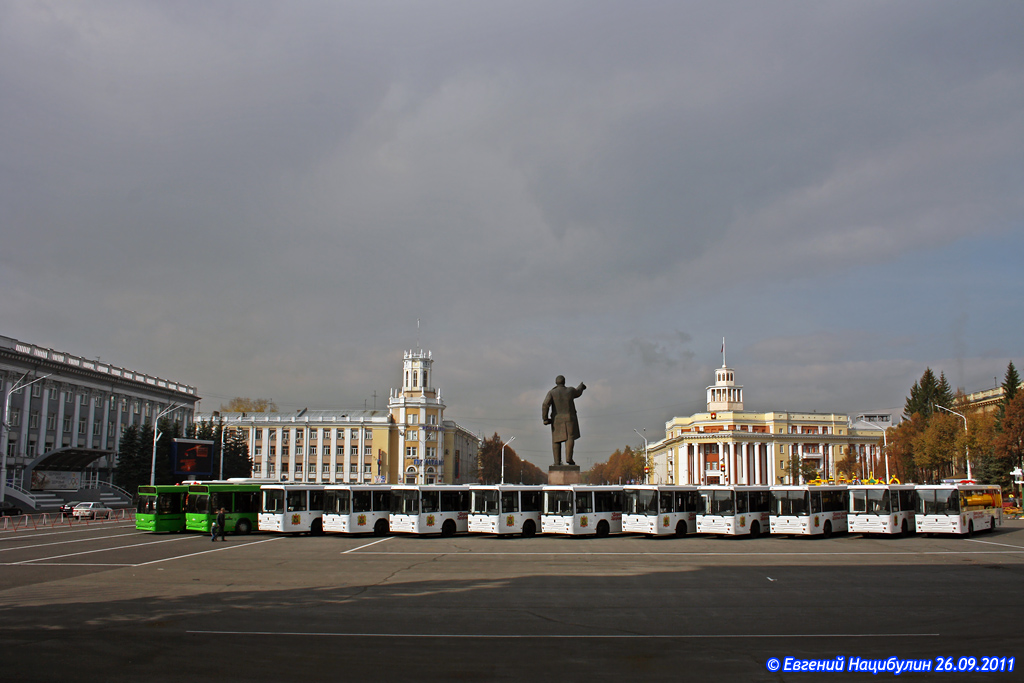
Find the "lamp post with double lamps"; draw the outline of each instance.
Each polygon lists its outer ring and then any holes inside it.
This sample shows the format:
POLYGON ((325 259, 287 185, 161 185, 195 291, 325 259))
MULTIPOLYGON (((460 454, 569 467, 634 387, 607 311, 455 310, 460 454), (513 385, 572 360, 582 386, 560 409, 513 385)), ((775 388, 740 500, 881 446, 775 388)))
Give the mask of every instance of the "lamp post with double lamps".
POLYGON ((505 473, 504 461, 505 447, 512 442, 516 438, 513 435, 507 442, 503 442, 501 452, 501 465, 500 484, 504 485, 504 471, 505 473))
MULTIPOLYGON (((965 428, 965 437, 968 433, 968 425, 966 416, 960 413, 937 404, 933 404, 933 407, 957 416, 963 419, 965 428)), ((967 475, 967 479, 971 480, 973 479, 969 455, 969 446, 965 438, 965 455, 967 475)))
POLYGON ((648 454, 648 441, 645 435, 640 433, 637 429, 633 430, 641 437, 644 442, 645 447, 644 454, 644 485, 649 484, 649 472, 650 466, 648 454))
POLYGON ((887 437, 886 439, 887 430, 880 426, 862 419, 865 424, 882 431, 883 439, 883 452, 885 464, 885 479, 887 485, 890 480, 887 444, 887 437))
POLYGON ((154 434, 152 452, 150 486, 155 485, 155 476, 156 458, 157 442, 162 435, 159 429, 159 419, 164 416, 181 408, 186 407, 182 404, 172 404, 172 405, 154 417, 153 426, 153 430, 154 434))
POLYGON ((4 433, 9 431, 10 401, 13 393, 30 385, 52 376, 52 373, 37 378, 29 382, 22 383, 31 371, 31 369, 19 378, 6 393, 4 404, 3 420, 0 424, 0 445, 4 445, 2 455, 2 465, 0 465, 0 501, 5 500, 6 493, 8 472, 7 463, 7 450, 4 441, 4 433))

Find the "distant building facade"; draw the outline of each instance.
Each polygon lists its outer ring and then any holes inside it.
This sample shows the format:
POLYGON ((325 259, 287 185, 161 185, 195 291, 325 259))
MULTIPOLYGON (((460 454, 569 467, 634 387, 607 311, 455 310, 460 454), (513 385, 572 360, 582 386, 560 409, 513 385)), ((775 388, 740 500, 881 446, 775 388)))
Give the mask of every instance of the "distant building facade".
POLYGON ((252 477, 276 481, 326 483, 467 483, 476 481, 479 439, 468 430, 444 418, 445 407, 440 390, 433 385, 432 353, 420 350, 404 352, 402 388, 391 391, 387 410, 353 411, 303 410, 296 413, 206 413, 195 416, 198 421, 223 421, 226 428, 239 430, 247 441, 253 462, 252 477))
POLYGON ((75 489, 110 480, 122 432, 128 425, 148 423, 170 407, 177 408, 167 415, 190 426, 199 397, 194 386, 126 369, 108 362, 74 355, 0 336, 0 412, 5 410, 9 420, 0 437, 0 448, 7 457, 7 481, 17 490, 75 489))
POLYGON ((846 414, 782 411, 757 412, 745 410, 743 386, 736 383, 736 370, 724 365, 715 372, 715 384, 706 388, 706 411, 685 417, 676 417, 666 422, 666 437, 648 448, 652 464, 651 481, 655 483, 705 485, 774 485, 795 483, 790 474, 792 460, 809 461, 817 467, 822 478, 835 477, 836 463, 850 453, 855 453, 862 476, 884 476, 884 464, 881 460, 881 430, 850 419, 846 414))

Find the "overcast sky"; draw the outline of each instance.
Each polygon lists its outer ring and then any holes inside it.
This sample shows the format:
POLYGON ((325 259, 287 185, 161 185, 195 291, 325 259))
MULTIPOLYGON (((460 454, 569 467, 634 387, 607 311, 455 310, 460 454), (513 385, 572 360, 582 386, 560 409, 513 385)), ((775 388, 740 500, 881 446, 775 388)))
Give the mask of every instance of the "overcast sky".
POLYGON ((928 365, 970 392, 1001 383, 1008 361, 1024 364, 1024 39, 1024 2, 443 2, 31 2, 0 0, 0 334, 195 385, 208 412, 234 396, 271 397, 283 410, 374 407, 400 384, 404 350, 431 349, 449 418, 483 435, 515 436, 517 453, 543 467, 550 463, 550 436, 541 422, 540 403, 558 373, 589 388, 577 403, 583 429, 576 460, 585 467, 625 445, 662 437, 666 420, 702 410, 724 338, 749 410, 900 411, 910 387, 928 365))

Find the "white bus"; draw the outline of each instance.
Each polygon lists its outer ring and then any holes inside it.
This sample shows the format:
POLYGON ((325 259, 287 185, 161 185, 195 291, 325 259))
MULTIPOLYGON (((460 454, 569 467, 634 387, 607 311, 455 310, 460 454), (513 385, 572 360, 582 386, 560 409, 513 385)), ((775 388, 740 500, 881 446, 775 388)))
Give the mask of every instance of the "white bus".
POLYGON ((469 488, 464 485, 393 485, 391 489, 391 508, 389 516, 389 523, 391 532, 423 534, 437 534, 448 536, 468 531, 469 501, 469 488))
POLYGON ((726 485, 713 485, 697 487, 702 499, 697 516, 697 532, 704 534, 747 535, 756 537, 769 529, 769 518, 770 490, 768 486, 726 485))
POLYGON ((856 533, 870 534, 907 534, 916 530, 915 516, 916 504, 915 486, 911 484, 891 485, 881 484, 877 485, 855 484, 849 486, 849 531, 856 533))
POLYGON ((543 508, 541 520, 541 532, 547 534, 586 535, 604 536, 622 533, 622 486, 612 486, 564 485, 566 486, 543 486, 543 508))
POLYGON ((793 485, 793 486, 771 486, 770 532, 775 534, 821 535, 829 538, 833 533, 846 532, 848 528, 848 491, 846 485, 793 485))
POLYGON ((467 530, 471 533, 486 533, 502 535, 520 533, 525 537, 532 536, 540 530, 541 524, 542 487, 525 485, 470 485, 470 511, 467 530))
POLYGON ((320 534, 323 530, 322 522, 324 491, 324 485, 300 484, 266 484, 261 486, 261 505, 258 517, 258 530, 285 533, 301 533, 320 534))
POLYGON ((622 529, 624 533, 642 533, 650 535, 671 535, 682 536, 696 531, 696 517, 702 501, 696 486, 654 485, 625 485, 623 489, 623 506, 622 529))
POLYGON ((342 533, 373 533, 379 536, 387 535, 389 528, 389 517, 391 505, 391 487, 387 485, 351 484, 349 485, 329 485, 325 487, 324 500, 323 528, 325 532, 342 533))
POLYGON ((982 485, 970 483, 958 483, 938 485, 916 485, 917 503, 916 525, 918 533, 947 533, 972 535, 974 531, 985 529, 993 530, 1002 524, 1002 505, 1001 490, 998 485, 982 485))

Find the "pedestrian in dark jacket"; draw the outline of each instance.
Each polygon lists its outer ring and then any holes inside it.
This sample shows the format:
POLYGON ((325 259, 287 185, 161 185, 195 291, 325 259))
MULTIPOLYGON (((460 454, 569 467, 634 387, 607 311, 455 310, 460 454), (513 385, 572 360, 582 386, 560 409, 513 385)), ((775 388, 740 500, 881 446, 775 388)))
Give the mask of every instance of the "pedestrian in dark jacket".
POLYGON ((226 541, 226 511, 223 507, 219 509, 216 519, 217 532, 220 536, 222 541, 226 541))

